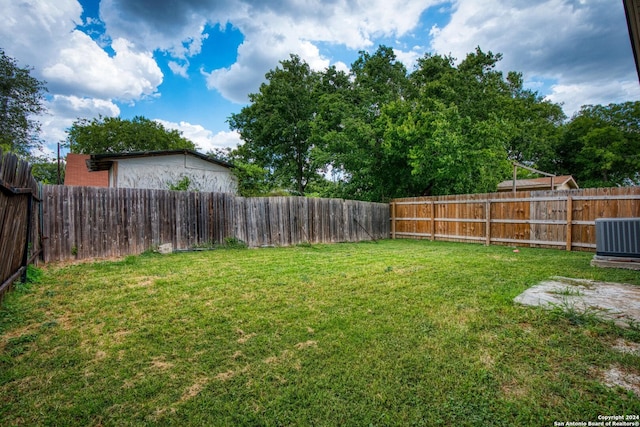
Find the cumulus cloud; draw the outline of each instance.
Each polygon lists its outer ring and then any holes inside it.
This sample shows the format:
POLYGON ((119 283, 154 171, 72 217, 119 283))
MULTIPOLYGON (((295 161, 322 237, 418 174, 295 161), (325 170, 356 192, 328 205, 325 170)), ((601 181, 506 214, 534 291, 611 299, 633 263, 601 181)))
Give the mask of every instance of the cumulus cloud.
POLYGON ((111 101, 92 98, 83 98, 75 96, 55 95, 45 102, 47 113, 40 117, 39 120, 42 126, 42 138, 48 142, 50 149, 57 143, 65 141, 67 137, 66 130, 78 119, 85 118, 90 119, 101 115, 112 117, 117 116, 121 113, 119 107, 111 101))
MULTIPOLYGON (((177 7, 175 0, 100 0, 99 16, 82 21, 83 11, 78 1, 0 0, 4 23, 0 28, 0 46, 23 65, 33 66, 36 77, 45 80, 52 96, 48 103, 50 114, 42 120, 46 137, 54 141, 64 138, 64 130, 78 117, 120 114, 116 102, 134 104, 140 100, 159 97, 159 86, 166 80, 153 55, 160 52, 172 74, 186 78, 198 67, 208 89, 218 91, 225 99, 241 104, 246 102, 248 94, 257 91, 267 72, 292 53, 300 55, 313 69, 320 70, 330 65, 346 71, 347 65, 330 56, 333 47, 352 52, 375 49, 378 40, 412 39, 411 44, 393 43, 395 55, 410 69, 427 50, 462 58, 477 47, 505 54, 500 69, 522 71, 527 82, 539 82, 552 101, 564 103, 565 110, 569 115, 585 103, 620 102, 640 96, 621 2, 568 0, 374 0, 364 2, 337 0, 310 2, 303 0, 182 0, 177 7), (233 63, 223 67, 194 62, 210 39, 206 29, 217 24, 224 28, 228 23, 244 35, 233 63), (422 20, 429 9, 437 15, 451 17, 438 25, 422 20)), ((237 144, 238 138, 235 132, 214 132, 186 121, 172 123, 204 150, 237 144)))
MULTIPOLYGON (((401 36, 415 28, 424 10, 442 0, 373 0, 362 4, 345 0, 335 0, 324 2, 308 2, 303 0, 210 2, 202 0, 185 0, 176 8, 173 0, 102 0, 100 12, 112 37, 128 37, 136 45, 148 50, 158 48, 165 50, 180 58, 188 57, 199 51, 204 37, 205 24, 231 23, 243 33, 244 41, 238 48, 237 61, 230 66, 216 69, 201 68, 209 89, 216 90, 225 98, 238 103, 246 103, 248 94, 257 90, 267 71, 277 66, 278 61, 288 58, 290 53, 299 54, 313 69, 322 69, 330 65, 332 59, 322 55, 317 46, 318 42, 343 45, 352 50, 371 48, 376 37, 401 36)), ((171 69, 176 74, 185 76, 186 69, 173 62, 171 69)), ((415 60, 415 55, 408 51, 402 59, 415 60)))
POLYGON ((257 91, 260 84, 264 80, 264 76, 267 71, 277 66, 279 61, 289 58, 290 53, 294 52, 307 62, 312 69, 320 70, 330 66, 330 61, 322 56, 317 47, 307 41, 293 40, 283 40, 283 35, 273 34, 268 37, 247 39, 238 49, 238 60, 231 67, 218 69, 208 72, 203 69, 201 71, 206 78, 208 88, 218 90, 223 97, 237 103, 246 103, 248 94, 257 91))
POLYGON ((224 148, 228 147, 235 148, 241 143, 240 135, 235 131, 226 132, 222 131, 215 133, 198 124, 193 124, 183 121, 177 123, 160 119, 153 119, 157 122, 161 124, 168 129, 174 129, 181 132, 183 137, 187 138, 195 144, 198 151, 206 153, 218 148, 224 148))
POLYGON ((43 76, 53 92, 64 94, 78 94, 106 99, 117 99, 123 101, 133 101, 145 96, 153 95, 162 81, 163 74, 149 52, 136 52, 132 49, 132 45, 126 39, 117 39, 112 42, 112 47, 116 54, 112 58, 83 32, 75 30, 68 39, 68 45, 60 50, 52 65, 45 67, 43 71, 43 76))
POLYGON ((397 60, 403 63, 410 73, 415 67, 418 59, 424 56, 425 50, 419 46, 414 46, 411 50, 407 51, 396 49, 393 50, 396 56, 397 60))
POLYGON ((21 62, 34 67, 34 73, 37 77, 46 80, 49 91, 53 93, 130 101, 154 94, 162 81, 163 75, 151 55, 150 51, 137 51, 127 39, 114 39, 111 45, 116 54, 112 57, 100 46, 85 33, 76 29, 81 23, 82 8, 76 0, 61 0, 54 3, 31 0, 16 2, 8 0, 1 0, 0 4, 6 17, 6 25, 0 26, 0 40, 8 55, 19 58, 21 62))
POLYGON ((570 116, 579 111, 581 106, 586 105, 595 105, 599 104, 606 105, 612 103, 620 103, 632 100, 637 100, 640 92, 637 80, 620 81, 612 80, 600 80, 602 81, 570 84, 556 84, 551 87, 551 93, 546 97, 553 102, 562 103, 566 113, 570 116))
POLYGON ((3 15, 2 22, 0 26, 0 38, 3 47, 8 55, 19 58, 21 63, 33 66, 37 70, 44 68, 59 49, 65 46, 66 35, 70 33, 81 21, 82 8, 76 0, 60 0, 55 2, 46 2, 35 0, 14 1, 10 0, 0 0, 0 9, 3 15))
MULTIPOLYGON (((590 1, 542 0, 527 2, 515 0, 456 1, 449 23, 442 28, 432 27, 432 49, 441 54, 451 54, 460 61, 478 45, 484 50, 505 54, 500 67, 504 70, 522 71, 526 78, 539 78, 552 79, 557 82, 549 99, 565 102, 565 112, 572 114, 584 95, 584 100, 599 99, 598 92, 603 93, 602 84, 614 80, 630 81, 638 79, 633 74, 634 68, 622 3, 605 0, 590 1)), ((608 84, 607 89, 624 97, 624 93, 637 97, 640 93, 639 87, 624 89, 608 84)))

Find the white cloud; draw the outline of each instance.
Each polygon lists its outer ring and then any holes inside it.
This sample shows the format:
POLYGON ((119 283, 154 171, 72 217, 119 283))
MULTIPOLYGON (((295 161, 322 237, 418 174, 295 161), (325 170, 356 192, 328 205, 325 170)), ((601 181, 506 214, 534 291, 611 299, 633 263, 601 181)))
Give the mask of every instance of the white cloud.
POLYGON ((551 87, 551 92, 546 98, 557 103, 563 103, 563 110, 570 116, 579 111, 581 106, 586 105, 593 105, 625 102, 631 100, 637 100, 639 91, 637 80, 627 81, 618 81, 604 80, 602 81, 591 81, 586 83, 564 84, 556 84, 551 87))
POLYGON ((35 0, 16 1, 12 0, 0 0, 0 8, 3 16, 0 28, 0 39, 7 54, 18 59, 23 65, 27 64, 34 67, 38 70, 43 68, 57 51, 64 46, 66 37, 81 21, 82 8, 76 0, 61 0, 54 2, 50 2, 35 0))
POLYGON ((180 65, 175 61, 169 61, 168 65, 172 72, 176 75, 183 76, 181 77, 188 78, 188 70, 189 64, 188 62, 184 64, 180 65))
POLYGON ((48 113, 38 118, 42 125, 42 138, 49 143, 50 149, 58 142, 65 141, 67 137, 66 131, 77 119, 82 118, 91 119, 100 115, 111 117, 118 116, 121 110, 111 101, 92 98, 82 98, 75 96, 54 95, 51 99, 45 102, 48 113))
POLYGON ((117 39, 112 42, 112 47, 115 52, 115 57, 111 57, 88 36, 83 32, 74 30, 68 38, 68 45, 60 50, 57 56, 51 60, 52 64, 43 69, 43 77, 47 80, 50 90, 57 93, 69 94, 73 93, 100 98, 110 98, 125 101, 133 101, 155 93, 163 78, 162 72, 152 57, 151 53, 139 53, 132 50, 132 46, 127 40, 117 39))
POLYGON ((180 131, 183 136, 196 144, 198 152, 206 153, 217 148, 224 148, 229 147, 234 148, 241 144, 240 135, 235 131, 231 131, 227 132, 223 131, 215 133, 205 128, 201 125, 193 124, 183 121, 177 123, 159 119, 153 119, 157 122, 161 124, 168 129, 174 129, 180 131))
POLYGON ((312 68, 318 70, 324 69, 330 65, 330 61, 322 56, 316 46, 306 40, 283 40, 283 34, 269 34, 262 37, 257 37, 243 43, 238 50, 238 60, 231 67, 218 69, 208 72, 201 70, 201 72, 206 78, 208 88, 218 90, 223 97, 237 103, 244 103, 248 101, 247 95, 258 90, 259 85, 264 81, 264 76, 267 71, 277 66, 279 61, 289 58, 290 53, 297 53, 312 68))
POLYGON ((392 50, 396 56, 397 60, 404 64, 408 71, 411 72, 414 68, 416 64, 418 59, 424 56, 424 49, 415 46, 412 50, 408 51, 404 51, 397 49, 392 50))
POLYGON ((527 2, 515 0, 485 0, 465 1, 459 0, 455 4, 450 21, 446 26, 432 28, 432 49, 441 54, 451 54, 460 61, 478 45, 485 51, 505 54, 499 66, 503 71, 512 70, 523 72, 525 80, 535 77, 556 82, 548 99, 564 103, 565 112, 570 115, 582 105, 596 100, 615 99, 625 100, 636 99, 640 96, 640 87, 623 87, 613 82, 636 80, 622 2, 603 0, 581 2, 558 0, 542 0, 527 2))

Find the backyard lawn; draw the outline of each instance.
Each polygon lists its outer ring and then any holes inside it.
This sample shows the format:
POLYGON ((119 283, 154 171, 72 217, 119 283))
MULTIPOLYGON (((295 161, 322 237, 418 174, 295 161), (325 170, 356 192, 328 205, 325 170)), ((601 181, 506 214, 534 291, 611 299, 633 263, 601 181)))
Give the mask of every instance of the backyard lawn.
POLYGON ((36 282, 18 287, 6 296, 0 309, 0 425, 124 426, 129 425, 354 425, 506 425, 554 426, 554 422, 599 421, 599 416, 640 415, 640 397, 619 387, 605 386, 602 372, 612 367, 640 376, 640 356, 615 350, 613 346, 620 341, 640 343, 640 324, 624 330, 588 314, 515 305, 512 298, 551 275, 640 284, 639 271, 594 268, 588 264, 594 254, 496 246, 407 240, 392 240, 368 243, 203 251, 168 255, 146 254, 122 260, 46 267, 33 273, 36 282))

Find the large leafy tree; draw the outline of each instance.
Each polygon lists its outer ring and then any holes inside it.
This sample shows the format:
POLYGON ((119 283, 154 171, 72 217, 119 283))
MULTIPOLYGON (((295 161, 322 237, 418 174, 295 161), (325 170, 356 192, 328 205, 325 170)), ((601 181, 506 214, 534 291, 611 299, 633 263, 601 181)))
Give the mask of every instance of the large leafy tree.
POLYGON ((101 117, 91 119, 80 119, 75 122, 68 131, 68 142, 71 152, 89 154, 124 153, 128 152, 170 150, 177 149, 195 149, 194 143, 183 137, 179 131, 166 129, 162 124, 140 116, 135 117, 130 120, 113 117, 101 117))
POLYGON ((328 70, 325 74, 325 79, 333 83, 328 90, 323 90, 321 105, 324 109, 317 117, 317 129, 323 132, 322 136, 324 157, 338 178, 335 193, 339 196, 369 200, 385 200, 397 194, 402 184, 402 178, 407 173, 406 160, 402 154, 385 145, 385 135, 388 129, 388 117, 384 114, 387 106, 402 99, 407 95, 408 86, 407 71, 403 64, 397 60, 392 48, 381 46, 372 54, 361 52, 359 58, 352 64, 350 77, 328 70))
POLYGON ((320 165, 313 156, 312 123, 317 107, 317 88, 319 77, 299 56, 291 55, 290 60, 280 61, 280 66, 265 75, 267 81, 260 86, 259 92, 249 95, 251 104, 229 118, 230 128, 238 131, 245 142, 237 151, 247 164, 266 169, 274 186, 279 186, 301 195, 305 194, 310 183, 321 178, 319 174, 320 165))
POLYGON ((584 106, 571 120, 566 126, 562 142, 557 146, 556 159, 558 172, 572 174, 582 187, 610 186, 640 184, 640 101, 617 104, 584 106))
POLYGON ((45 83, 37 79, 31 75, 32 68, 20 67, 14 59, 6 55, 0 47, 0 147, 4 150, 15 152, 24 156, 28 156, 31 149, 40 145, 38 137, 40 126, 35 117, 44 111, 44 95, 46 91, 45 83))
POLYGON ((29 160, 32 165, 32 174, 37 181, 46 184, 60 184, 64 182, 65 170, 65 164, 62 160, 59 165, 57 161, 45 158, 39 158, 33 157, 29 160))
POLYGON ((407 158, 410 173, 404 172, 404 186, 397 186, 406 195, 421 195, 484 192, 495 191, 497 183, 508 176, 510 168, 509 160, 516 160, 535 165, 551 152, 558 134, 556 130, 564 117, 560 107, 542 100, 537 94, 523 89, 521 75, 513 72, 504 75, 495 68, 502 56, 477 49, 456 66, 452 57, 427 55, 419 60, 416 69, 410 76, 412 86, 409 96, 383 110, 388 115, 386 144, 395 154, 400 153, 407 158))
POLYGON ((522 75, 511 71, 506 76, 495 68, 502 56, 477 49, 457 65, 452 57, 427 55, 419 61, 415 70, 409 74, 390 48, 381 46, 372 54, 363 51, 353 65, 349 74, 330 68, 320 73, 314 73, 296 57, 281 63, 283 67, 269 73, 260 93, 251 95, 252 104, 230 118, 231 127, 240 131, 246 143, 234 152, 246 163, 267 169, 272 183, 296 182, 299 194, 309 193, 310 187, 318 194, 378 201, 405 196, 495 191, 498 182, 510 176, 510 161, 515 160, 534 166, 554 164, 552 160, 564 116, 560 107, 523 88, 522 75))

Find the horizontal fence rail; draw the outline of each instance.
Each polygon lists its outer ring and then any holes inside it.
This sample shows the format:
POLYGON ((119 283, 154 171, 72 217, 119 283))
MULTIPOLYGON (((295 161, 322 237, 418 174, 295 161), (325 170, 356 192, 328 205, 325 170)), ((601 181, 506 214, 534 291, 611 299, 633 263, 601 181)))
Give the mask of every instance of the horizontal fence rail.
POLYGON ((46 185, 42 188, 43 210, 43 236, 45 261, 118 257, 140 253, 166 243, 171 243, 174 249, 188 249, 209 244, 222 243, 229 238, 242 239, 249 247, 284 246, 306 243, 350 242, 388 238, 390 232, 389 209, 388 204, 344 200, 296 197, 279 197, 245 198, 222 193, 184 192, 159 190, 60 186, 46 185))
POLYGON ((602 218, 640 217, 640 187, 626 187, 555 191, 542 191, 510 193, 498 193, 394 199, 390 205, 391 238, 426 238, 434 240, 460 241, 537 247, 560 248, 568 250, 595 250, 595 219, 602 218))

